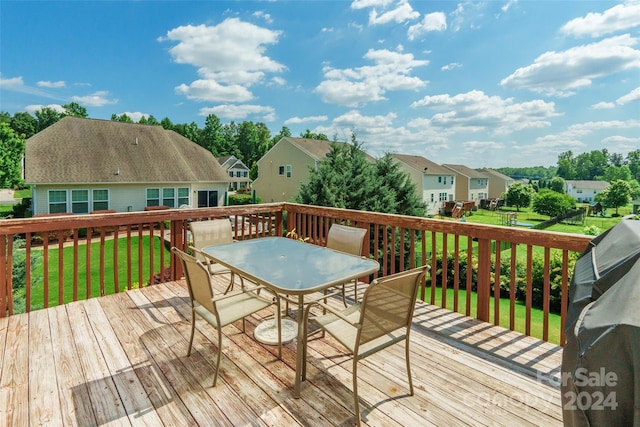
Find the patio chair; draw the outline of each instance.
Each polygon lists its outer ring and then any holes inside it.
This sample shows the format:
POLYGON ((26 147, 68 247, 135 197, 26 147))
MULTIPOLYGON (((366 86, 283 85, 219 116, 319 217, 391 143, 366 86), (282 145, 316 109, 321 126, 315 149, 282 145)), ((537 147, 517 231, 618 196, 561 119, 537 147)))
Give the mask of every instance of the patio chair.
MULTIPOLYGON (((307 337, 309 323, 313 323, 336 338, 353 356, 353 384, 354 408, 358 425, 360 425, 360 416, 357 383, 357 367, 360 360, 403 340, 405 341, 405 356, 409 387, 409 394, 413 396, 413 387, 410 368, 409 350, 411 325, 419 286, 430 266, 423 266, 377 279, 365 290, 362 302, 340 311, 320 302, 316 302, 307 306, 304 319, 305 331, 304 337, 307 337), (330 313, 309 318, 310 308, 315 305, 321 306, 330 313)), ((307 347, 305 342, 304 353, 303 379, 306 375, 306 352, 307 347)))
MULTIPOLYGON (((346 226, 338 224, 333 224, 329 230, 327 238, 326 247, 332 249, 354 255, 361 256, 364 243, 364 240, 367 230, 362 228, 358 228, 350 226, 346 226)), ((341 287, 343 302, 346 308, 347 307, 346 296, 346 288, 347 284, 343 284, 341 287)), ((354 300, 357 304, 358 300, 357 289, 358 281, 355 279, 352 283, 354 288, 354 300)))
MULTIPOLYGON (((223 266, 214 262, 202 252, 202 249, 207 246, 229 243, 233 242, 233 233, 231 223, 228 219, 212 219, 214 220, 196 221, 190 223, 190 229, 193 243, 192 247, 196 249, 195 254, 196 258, 207 265, 208 270, 212 276, 226 274, 230 274, 230 281, 225 293, 233 289, 235 278, 235 273, 223 266)), ((243 277, 240 277, 241 286, 244 287, 243 277)))
POLYGON ((275 312, 278 331, 278 358, 282 358, 282 347, 280 313, 280 299, 274 296, 268 298, 265 293, 259 294, 258 292, 262 287, 257 286, 244 288, 240 291, 214 297, 211 278, 206 265, 199 260, 173 246, 172 251, 180 259, 188 287, 192 310, 191 331, 187 356, 190 356, 193 344, 196 320, 196 315, 200 316, 217 330, 217 347, 213 388, 216 385, 221 358, 222 328, 227 325, 238 320, 243 319, 243 332, 245 332, 245 317, 272 305, 276 306, 275 312))

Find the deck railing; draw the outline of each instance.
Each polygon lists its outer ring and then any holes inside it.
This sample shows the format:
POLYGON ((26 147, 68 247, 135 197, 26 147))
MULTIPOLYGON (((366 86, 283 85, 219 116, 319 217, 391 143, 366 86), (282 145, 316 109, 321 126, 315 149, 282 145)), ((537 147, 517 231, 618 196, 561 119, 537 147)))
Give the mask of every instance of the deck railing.
POLYGON ((552 257, 560 257, 559 271, 554 271, 554 286, 560 286, 560 302, 561 330, 554 332, 564 344, 564 320, 566 316, 568 287, 573 257, 585 249, 591 239, 587 236, 480 224, 284 203, 193 209, 177 209, 140 212, 0 220, 0 317, 155 283, 178 279, 180 275, 176 261, 167 250, 172 246, 183 247, 188 244, 188 222, 221 217, 231 218, 237 241, 273 235, 281 236, 294 229, 298 236, 312 244, 324 245, 329 228, 335 221, 368 229, 364 255, 376 258, 382 266, 376 277, 425 264, 432 265, 431 275, 421 290, 421 300, 501 325, 500 299, 502 288, 508 288, 508 328, 515 330, 518 323, 524 322, 524 334, 531 335, 533 299, 534 264, 541 264, 542 272, 542 339, 550 340, 551 285, 552 257), (516 316, 516 293, 524 291, 524 320, 516 316), (502 277, 506 267, 510 277, 502 277))

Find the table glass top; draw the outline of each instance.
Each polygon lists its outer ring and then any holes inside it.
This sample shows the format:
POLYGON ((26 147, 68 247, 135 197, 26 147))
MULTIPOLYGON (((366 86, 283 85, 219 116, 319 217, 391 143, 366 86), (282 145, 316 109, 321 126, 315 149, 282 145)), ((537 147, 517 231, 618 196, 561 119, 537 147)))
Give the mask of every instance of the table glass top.
POLYGON ((308 293, 370 274, 378 270, 379 264, 374 260, 343 253, 292 239, 280 237, 269 237, 206 247, 202 250, 222 264, 257 282, 294 294, 308 293))

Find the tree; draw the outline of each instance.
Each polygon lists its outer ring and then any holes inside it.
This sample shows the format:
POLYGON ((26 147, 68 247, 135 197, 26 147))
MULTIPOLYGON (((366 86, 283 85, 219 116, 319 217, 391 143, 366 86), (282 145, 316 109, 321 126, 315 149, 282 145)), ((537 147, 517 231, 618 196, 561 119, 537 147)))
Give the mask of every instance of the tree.
POLYGON ((79 104, 75 102, 71 102, 62 106, 65 110, 63 114, 67 116, 71 116, 84 118, 88 117, 87 109, 79 104))
POLYGON ((605 170, 603 178, 607 182, 611 183, 618 180, 630 181, 632 177, 630 169, 626 164, 621 166, 610 166, 605 170))
POLYGON ((324 140, 328 141, 329 139, 325 134, 319 133, 313 133, 308 129, 307 128, 305 132, 300 134, 301 139, 302 138, 311 139, 324 140))
POLYGON ((35 112, 36 119, 38 124, 37 129, 37 133, 56 123, 63 117, 63 114, 58 112, 50 107, 44 107, 35 112))
POLYGON ((616 216, 619 216, 619 207, 627 205, 631 200, 631 185, 626 181, 620 180, 616 180, 605 190, 601 194, 601 199, 605 206, 609 208, 616 208, 616 216))
POLYGON ((291 132, 289 128, 285 126, 283 126, 278 134, 273 137, 272 140, 272 146, 276 144, 278 141, 284 137, 291 137, 291 132))
POLYGON ((11 119, 9 123, 11 127, 16 133, 17 135, 27 139, 34 135, 37 131, 38 123, 36 119, 27 112, 17 112, 11 119))
POLYGON ((25 145, 24 139, 17 135, 7 122, 0 122, 0 188, 12 188, 22 184, 21 164, 24 153, 25 145))
POLYGON ((570 196, 566 194, 562 194, 548 189, 542 189, 536 196, 533 201, 532 210, 541 215, 546 215, 553 217, 561 215, 575 207, 575 200, 570 196))
POLYGON ((125 113, 124 113, 118 116, 115 113, 111 115, 111 121, 121 122, 126 123, 134 123, 133 119, 125 113))
POLYGON ((575 165, 575 161, 573 157, 573 153, 571 151, 567 151, 562 153, 558 156, 558 163, 557 176, 570 180, 575 179, 576 175, 575 165))
POLYGON ((297 202, 306 204, 418 216, 425 216, 426 206, 418 196, 415 187, 407 174, 401 171, 397 162, 389 155, 371 163, 353 134, 351 143, 332 143, 332 150, 318 164, 317 168, 311 170, 308 183, 303 184, 295 198, 297 202))
POLYGON ((640 181, 640 149, 629 152, 627 156, 627 160, 626 161, 631 173, 633 178, 640 181))
POLYGON ((559 177, 554 177, 550 180, 548 188, 559 193, 565 193, 566 186, 566 182, 563 178, 559 177))
POLYGON ((533 198, 535 194, 535 191, 531 185, 527 185, 521 182, 516 182, 508 186, 505 198, 505 202, 507 206, 515 206, 517 211, 519 211, 520 207, 527 207, 530 205, 533 198))

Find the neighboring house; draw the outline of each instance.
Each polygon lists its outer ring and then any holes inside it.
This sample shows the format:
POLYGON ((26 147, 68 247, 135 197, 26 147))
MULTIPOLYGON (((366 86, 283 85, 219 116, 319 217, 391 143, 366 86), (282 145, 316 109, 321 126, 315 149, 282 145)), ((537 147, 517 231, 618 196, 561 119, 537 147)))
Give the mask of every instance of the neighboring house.
POLYGON ((463 165, 449 164, 443 164, 443 166, 455 173, 456 177, 455 194, 455 199, 459 201, 475 201, 477 206, 479 200, 488 198, 488 177, 483 173, 463 165))
POLYGON ((32 214, 67 213, 84 214, 101 210, 114 210, 120 212, 144 210, 148 206, 165 206, 176 208, 181 206, 208 207, 224 204, 229 181, 229 177, 210 152, 175 132, 156 126, 72 117, 66 117, 26 140, 25 153, 25 180, 32 188, 32 214))
POLYGON ((606 181, 592 180, 566 180, 565 183, 566 193, 576 200, 577 202, 588 203, 594 201, 597 194, 608 188, 610 184, 606 181))
POLYGON ((488 180, 488 199, 495 199, 503 197, 503 194, 507 192, 509 186, 516 181, 510 177, 492 169, 488 168, 484 168, 479 171, 487 176, 488 180))
MULTIPOLYGON (((287 137, 282 137, 258 162, 258 178, 251 184, 257 195, 264 203, 273 202, 290 201, 298 192, 302 184, 308 182, 311 168, 316 169, 318 161, 323 160, 331 150, 332 141, 287 137)), ((341 141, 336 144, 345 144, 341 141)), ((371 162, 374 158, 368 157, 371 162)))
POLYGON ((439 213, 444 201, 453 201, 455 197, 454 173, 449 169, 439 165, 423 157, 410 155, 396 154, 392 154, 392 157, 398 160, 401 170, 407 173, 416 187, 419 196, 427 205, 426 215, 435 215, 439 213))
POLYGON ((247 187, 250 187, 249 168, 239 159, 232 155, 225 155, 227 156, 218 157, 217 159, 220 165, 227 173, 231 180, 229 184, 229 190, 234 191, 247 187))

